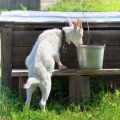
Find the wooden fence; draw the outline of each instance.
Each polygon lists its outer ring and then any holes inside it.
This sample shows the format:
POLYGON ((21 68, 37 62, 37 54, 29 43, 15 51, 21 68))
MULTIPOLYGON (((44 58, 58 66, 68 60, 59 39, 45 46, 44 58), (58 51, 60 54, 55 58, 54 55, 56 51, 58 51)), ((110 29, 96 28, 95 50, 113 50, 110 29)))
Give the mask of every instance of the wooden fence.
MULTIPOLYGON (((71 19, 72 21, 79 16, 80 16, 81 20, 82 18, 84 31, 83 42, 84 44, 88 43, 88 36, 89 34, 91 39, 89 43, 92 45, 101 45, 106 44, 103 68, 110 69, 116 68, 119 69, 120 67, 120 17, 120 13, 97 13, 93 12, 88 13, 84 13, 88 21, 90 30, 88 35, 88 29, 85 19, 81 12, 65 12, 58 13, 52 12, 38 12, 25 11, 19 12, 19 14, 14 11, 15 12, 11 12, 11 18, 9 12, 4 15, 8 14, 8 18, 6 19, 7 16, 2 15, 0 19, 0 23, 2 36, 2 47, 2 53, 1 51, 2 61, 1 67, 2 75, 2 84, 9 87, 13 89, 17 89, 21 87, 20 83, 18 87, 18 78, 13 78, 11 74, 13 69, 26 69, 25 64, 25 59, 31 50, 39 34, 41 34, 44 30, 48 29, 57 28, 61 28, 68 25, 67 21, 67 17, 65 17, 65 14, 69 14, 71 15, 71 19)), ((68 67, 68 69, 73 69, 78 68, 76 49, 74 45, 72 44, 69 45, 66 45, 67 50, 66 54, 61 54, 61 57, 62 63, 68 67)), ((103 82, 107 85, 111 85, 116 87, 120 86, 120 76, 115 76, 114 77, 112 73, 111 75, 103 77, 102 76, 103 82)), ((75 84, 74 83, 70 78, 69 82, 70 88, 73 87, 76 89, 70 89, 75 91, 72 98, 75 96, 76 91, 82 91, 84 87, 80 87, 78 83, 83 84, 85 87, 89 84, 85 84, 82 82, 86 80, 84 80, 80 83, 79 79, 74 78, 75 84)), ((95 86, 99 85, 102 85, 100 84, 95 84, 95 86)), ((65 85, 65 89, 69 86, 65 85)), ((93 77, 89 79, 93 80, 93 77)), ((72 91, 69 92, 72 94, 72 91)))

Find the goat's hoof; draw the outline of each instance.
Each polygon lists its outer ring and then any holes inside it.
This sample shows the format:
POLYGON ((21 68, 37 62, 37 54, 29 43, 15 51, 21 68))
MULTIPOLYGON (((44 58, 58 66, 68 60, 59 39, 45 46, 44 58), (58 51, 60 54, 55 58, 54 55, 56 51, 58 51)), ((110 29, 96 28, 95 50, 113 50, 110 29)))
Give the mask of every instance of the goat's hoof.
POLYGON ((42 112, 45 112, 45 105, 44 105, 40 103, 39 104, 39 105, 41 109, 42 112))
POLYGON ((62 66, 59 66, 59 70, 66 70, 68 68, 64 65, 60 65, 62 66))
POLYGON ((30 106, 31 105, 27 102, 25 102, 25 105, 28 109, 30 106))

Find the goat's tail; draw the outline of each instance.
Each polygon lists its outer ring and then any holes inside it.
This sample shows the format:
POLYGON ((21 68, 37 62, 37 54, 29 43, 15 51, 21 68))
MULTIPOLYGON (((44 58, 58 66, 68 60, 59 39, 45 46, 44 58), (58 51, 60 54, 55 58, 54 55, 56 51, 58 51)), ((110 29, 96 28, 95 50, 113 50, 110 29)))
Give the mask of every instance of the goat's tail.
POLYGON ((30 78, 28 79, 26 84, 24 84, 24 89, 27 89, 31 87, 31 85, 40 84, 40 81, 38 79, 34 78, 30 78))

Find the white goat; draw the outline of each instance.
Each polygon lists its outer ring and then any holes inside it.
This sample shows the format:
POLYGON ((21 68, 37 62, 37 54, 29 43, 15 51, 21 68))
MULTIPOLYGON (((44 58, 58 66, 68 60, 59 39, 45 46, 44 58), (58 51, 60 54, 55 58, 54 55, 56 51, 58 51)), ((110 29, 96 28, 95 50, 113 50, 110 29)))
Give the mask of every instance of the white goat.
MULTIPOLYGON (((59 50, 61 46, 62 42, 62 30, 58 29, 50 29, 52 30, 47 30, 42 33, 38 38, 31 52, 26 59, 26 65, 28 69, 28 78, 27 82, 24 87, 26 90, 27 88, 27 98, 25 104, 28 106, 30 106, 31 96, 32 98, 32 94, 35 90, 37 86, 38 87, 41 89, 42 97, 39 104, 41 108, 41 110, 45 111, 46 102, 48 99, 51 89, 51 79, 52 73, 54 70, 55 61, 58 65, 60 70, 68 68, 62 64, 60 60, 60 57, 59 50)), ((83 32, 82 23, 79 18, 77 21, 73 23, 69 21, 69 27, 63 27, 62 29, 64 30, 65 34, 65 41, 68 43, 72 42, 77 47, 78 47, 83 44, 82 38, 83 36, 83 32)))

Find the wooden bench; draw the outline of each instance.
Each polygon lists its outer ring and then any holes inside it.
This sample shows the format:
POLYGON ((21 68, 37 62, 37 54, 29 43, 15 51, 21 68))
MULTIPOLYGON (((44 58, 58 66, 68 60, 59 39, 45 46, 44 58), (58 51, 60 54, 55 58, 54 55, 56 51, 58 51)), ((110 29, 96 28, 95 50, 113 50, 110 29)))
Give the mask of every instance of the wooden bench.
MULTIPOLYGON (((68 69, 63 71, 56 70, 53 72, 53 76, 68 76, 69 78, 69 101, 72 102, 77 101, 83 98, 89 98, 90 96, 90 76, 95 76, 95 75, 99 76, 104 75, 120 75, 120 69, 108 69, 92 70, 84 70, 72 69, 68 69)), ((13 74, 10 76, 14 77, 18 77, 19 81, 19 96, 21 96, 22 92, 21 92, 23 89, 23 85, 25 82, 24 76, 25 77, 29 76, 28 75, 28 71, 25 69, 13 69, 11 74, 13 74)))

